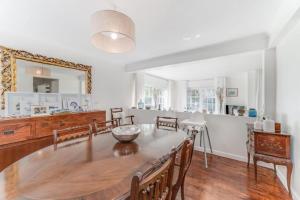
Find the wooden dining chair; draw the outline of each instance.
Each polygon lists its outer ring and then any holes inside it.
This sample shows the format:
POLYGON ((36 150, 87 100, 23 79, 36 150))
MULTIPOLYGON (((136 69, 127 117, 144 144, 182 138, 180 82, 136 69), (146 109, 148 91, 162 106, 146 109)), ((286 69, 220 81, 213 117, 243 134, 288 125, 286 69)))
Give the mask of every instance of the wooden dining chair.
POLYGON ((171 200, 175 200, 179 189, 181 189, 181 199, 184 200, 184 186, 186 174, 190 166, 192 159, 194 147, 194 142, 195 138, 193 137, 196 135, 191 135, 193 136, 189 138, 184 141, 182 145, 180 145, 179 156, 179 162, 175 162, 174 174, 172 190, 172 195, 171 200))
POLYGON ((133 200, 142 200, 146 199, 157 200, 168 200, 171 198, 172 186, 173 173, 175 160, 176 150, 173 149, 169 155, 162 158, 143 174, 139 173, 132 178, 130 196, 128 199, 133 200))
POLYGON ((60 143, 79 138, 88 137, 89 140, 93 139, 92 138, 92 125, 88 124, 89 125, 86 125, 70 127, 63 129, 54 130, 53 133, 53 138, 54 148, 57 149, 57 145, 60 143))
POLYGON ((111 120, 107 121, 99 122, 95 121, 94 123, 95 129, 94 135, 96 135, 108 133, 112 132, 112 129, 116 127, 117 127, 118 124, 116 120, 111 120))
POLYGON ((117 125, 117 126, 124 125, 130 125, 134 124, 134 115, 131 115, 125 116, 123 109, 124 108, 112 108, 110 109, 111 111, 111 120, 116 120, 118 124, 117 125))
POLYGON ((156 122, 156 126, 158 129, 173 130, 177 131, 179 127, 178 120, 178 118, 174 117, 165 117, 157 116, 156 122))

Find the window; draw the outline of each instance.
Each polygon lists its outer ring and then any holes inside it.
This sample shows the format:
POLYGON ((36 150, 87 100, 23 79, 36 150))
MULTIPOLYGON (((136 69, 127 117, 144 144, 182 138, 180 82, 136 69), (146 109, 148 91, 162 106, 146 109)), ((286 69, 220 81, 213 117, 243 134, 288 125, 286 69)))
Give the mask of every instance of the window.
POLYGON ((144 98, 145 106, 150 106, 155 109, 161 108, 162 109, 167 109, 168 92, 167 89, 162 89, 156 88, 149 86, 145 86, 144 89, 144 98))
POLYGON ((190 111, 198 111, 207 110, 207 112, 211 113, 215 112, 216 107, 215 106, 216 102, 216 98, 215 89, 211 88, 187 88, 187 110, 190 111))

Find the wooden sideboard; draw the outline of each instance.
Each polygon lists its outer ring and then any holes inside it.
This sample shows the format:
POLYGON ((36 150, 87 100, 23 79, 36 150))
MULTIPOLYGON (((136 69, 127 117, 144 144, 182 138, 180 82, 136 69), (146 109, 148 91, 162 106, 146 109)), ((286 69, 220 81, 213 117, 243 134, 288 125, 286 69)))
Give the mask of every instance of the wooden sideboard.
POLYGON ((4 168, 10 164, 23 157, 37 150, 50 145, 53 143, 53 130, 58 129, 62 129, 70 127, 75 126, 86 124, 93 123, 94 121, 101 122, 106 120, 106 111, 93 111, 89 112, 74 113, 55 115, 34 117, 14 118, 6 118, 0 119, 0 171, 4 168))

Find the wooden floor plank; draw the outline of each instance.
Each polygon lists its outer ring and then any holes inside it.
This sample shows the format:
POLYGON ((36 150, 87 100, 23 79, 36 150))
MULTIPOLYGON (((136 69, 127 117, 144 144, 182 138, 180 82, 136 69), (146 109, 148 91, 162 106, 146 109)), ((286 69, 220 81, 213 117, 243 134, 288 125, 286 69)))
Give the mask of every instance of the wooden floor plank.
POLYGON ((253 164, 248 169, 246 163, 234 160, 213 155, 209 155, 208 160, 209 168, 205 170, 204 159, 202 152, 195 152, 192 163, 186 178, 185 192, 186 200, 290 200, 288 193, 283 186, 278 178, 274 176, 274 172, 269 169, 261 167, 258 168, 258 178, 257 183, 255 180, 253 164))

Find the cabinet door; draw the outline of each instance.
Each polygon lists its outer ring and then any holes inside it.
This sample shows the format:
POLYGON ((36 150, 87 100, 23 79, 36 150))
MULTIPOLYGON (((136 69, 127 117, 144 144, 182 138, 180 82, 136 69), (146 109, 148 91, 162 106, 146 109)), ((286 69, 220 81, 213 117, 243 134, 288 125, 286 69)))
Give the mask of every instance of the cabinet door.
POLYGON ((92 123, 96 121, 98 122, 102 122, 105 121, 106 115, 105 117, 105 112, 94 112, 96 113, 92 113, 88 115, 87 115, 84 117, 86 122, 88 123, 92 123))
POLYGON ((51 136, 53 135, 53 130, 65 129, 66 128, 77 126, 87 125, 93 123, 94 120, 100 121, 104 121, 105 119, 105 112, 93 112, 89 113, 84 113, 70 114, 55 116, 51 116, 38 119, 36 123, 36 133, 38 137, 51 136))
POLYGON ((68 126, 67 122, 66 124, 65 116, 48 116, 50 117, 46 117, 37 119, 36 124, 36 133, 37 137, 52 136, 53 134, 53 130, 60 129, 62 129, 68 126))
POLYGON ((289 159, 290 157, 290 137, 289 135, 277 134, 265 133, 261 133, 255 132, 255 153, 273 156, 283 158, 289 159))
POLYGON ((34 130, 35 126, 34 122, 18 122, 14 123, 7 123, 1 124, 0 129, 0 145, 6 144, 23 141, 30 139, 34 137, 34 130))

